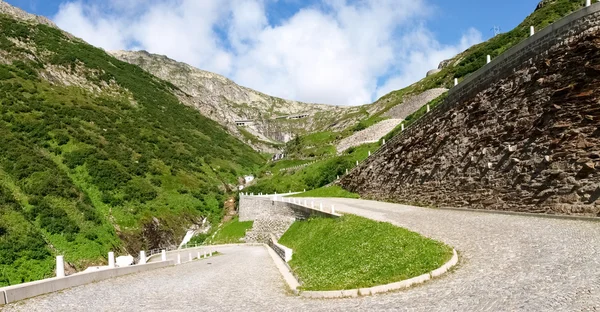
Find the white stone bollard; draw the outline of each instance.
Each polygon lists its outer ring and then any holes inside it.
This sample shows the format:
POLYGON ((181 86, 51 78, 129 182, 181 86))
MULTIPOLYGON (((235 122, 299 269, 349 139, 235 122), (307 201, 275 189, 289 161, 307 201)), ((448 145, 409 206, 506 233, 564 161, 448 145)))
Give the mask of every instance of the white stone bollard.
POLYGON ((429 113, 431 111, 430 104, 427 104, 427 113, 429 113))
POLYGON ((401 131, 404 131, 405 129, 405 125, 403 124, 401 124, 401 131))
POLYGON ((359 161, 356 161, 356 166, 358 166, 359 165, 359 161))
POLYGON ((346 168, 346 174, 350 173, 349 172, 348 168, 347 170, 346 168))
POLYGON ((167 261, 166 250, 162 250, 161 253, 161 260, 163 261, 167 261))
POLYGON ((337 176, 337 180, 341 179, 340 178, 338 174, 337 176))
POLYGON ((491 61, 491 56, 489 55, 487 55, 487 63, 488 65, 491 61))
POLYGON ((60 278, 65 277, 64 262, 64 256, 60 255, 62 256, 56 256, 56 277, 60 278))
POLYGON ((384 139, 383 138, 382 145, 385 145, 386 144, 386 140, 384 139))
POLYGON ((197 259, 201 259, 201 253, 199 252, 197 252, 197 259))
POLYGON ((533 36, 535 33, 535 28, 534 26, 530 26, 530 36, 533 36))
POLYGON ((181 255, 179 254, 177 254, 177 264, 181 264, 181 255))
POLYGON ((140 251, 140 258, 138 262, 138 264, 146 264, 146 255, 145 251, 141 250, 143 251, 140 251))
POLYGON ((457 86, 458 84, 458 78, 455 78, 454 81, 454 85, 457 86))
POLYGON ((304 189, 303 192, 306 192, 306 189, 304 189))
POLYGON ((591 0, 586 0, 586 7, 592 6, 591 5, 591 0))
POLYGON ((109 268, 114 268, 115 266, 115 261, 114 252, 109 252, 108 255, 108 264, 109 268))
POLYGON ((193 259, 191 252, 189 254, 189 260, 190 262, 194 260, 193 259))
POLYGON ((368 151, 368 155, 370 158, 371 154, 371 151, 368 151))

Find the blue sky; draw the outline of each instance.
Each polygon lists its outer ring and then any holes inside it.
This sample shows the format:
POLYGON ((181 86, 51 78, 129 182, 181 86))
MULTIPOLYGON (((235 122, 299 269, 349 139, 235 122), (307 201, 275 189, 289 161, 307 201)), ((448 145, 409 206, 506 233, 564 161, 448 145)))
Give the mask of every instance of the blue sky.
POLYGON ((471 45, 490 38, 492 26, 499 26, 504 32, 512 29, 536 8, 538 0, 477 1, 471 0, 262 0, 4 0, 29 12, 50 17, 62 28, 97 46, 110 50, 123 49, 142 49, 165 55, 203 69, 219 73, 241 84, 269 94, 302 101, 345 105, 368 104, 389 91, 401 88, 420 79, 428 70, 471 45))

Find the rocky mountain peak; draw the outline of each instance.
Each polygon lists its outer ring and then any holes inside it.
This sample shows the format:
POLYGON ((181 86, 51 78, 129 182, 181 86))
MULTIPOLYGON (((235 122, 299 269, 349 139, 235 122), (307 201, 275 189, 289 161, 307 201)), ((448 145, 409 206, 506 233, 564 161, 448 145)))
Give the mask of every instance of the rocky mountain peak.
POLYGON ((58 28, 56 24, 47 18, 45 17, 32 14, 26 12, 20 9, 9 4, 2 0, 0 0, 0 14, 6 14, 16 19, 28 22, 31 22, 39 24, 43 24, 51 27, 58 28))

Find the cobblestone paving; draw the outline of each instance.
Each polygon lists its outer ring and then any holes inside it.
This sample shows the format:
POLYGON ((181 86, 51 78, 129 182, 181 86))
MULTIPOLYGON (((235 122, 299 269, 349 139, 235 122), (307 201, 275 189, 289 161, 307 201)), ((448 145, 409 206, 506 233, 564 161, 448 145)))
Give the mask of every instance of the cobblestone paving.
POLYGON ((230 247, 218 249, 223 254, 206 260, 105 281, 39 297, 5 307, 5 311, 228 311, 478 311, 600 311, 600 222, 591 222, 470 212, 426 209, 385 203, 344 199, 323 200, 325 207, 335 204, 338 211, 352 213, 377 220, 388 221, 442 241, 456 248, 460 256, 460 263, 455 271, 417 287, 399 292, 355 299, 321 300, 302 299, 288 294, 281 278, 270 257, 263 247, 230 247))

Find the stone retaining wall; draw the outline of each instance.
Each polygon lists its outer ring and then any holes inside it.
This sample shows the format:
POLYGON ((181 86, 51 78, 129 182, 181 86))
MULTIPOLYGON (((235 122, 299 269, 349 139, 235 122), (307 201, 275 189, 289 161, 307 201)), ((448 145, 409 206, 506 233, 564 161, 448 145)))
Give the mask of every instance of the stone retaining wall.
POLYGON ((511 49, 477 72, 468 77, 450 92, 446 101, 389 142, 340 181, 341 185, 366 197, 424 205, 477 208, 499 210, 600 216, 600 206, 597 200, 600 196, 600 142, 598 130, 600 126, 600 93, 600 9, 600 3, 572 14, 511 49))
MULTIPOLYGON (((469 75, 459 84, 448 91, 448 95, 444 102, 414 123, 407 129, 390 140, 391 143, 413 135, 421 130, 422 126, 432 122, 445 112, 471 98, 494 82, 515 73, 517 68, 538 61, 546 59, 550 50, 558 48, 565 45, 586 33, 592 32, 600 26, 600 2, 587 7, 583 8, 552 24, 506 51, 477 71, 469 75)), ((382 148, 374 154, 384 152, 382 148)))

